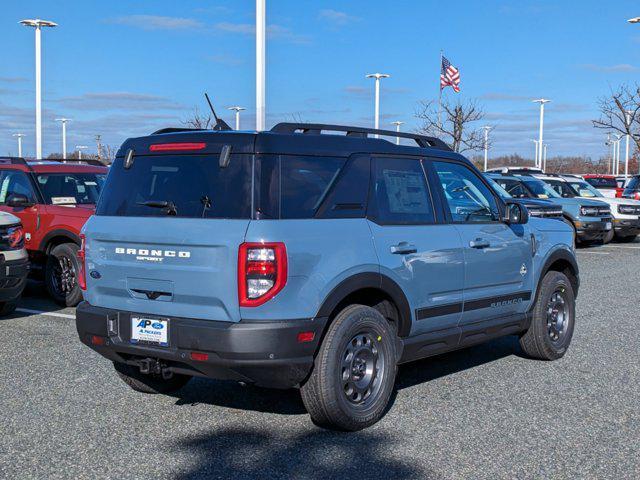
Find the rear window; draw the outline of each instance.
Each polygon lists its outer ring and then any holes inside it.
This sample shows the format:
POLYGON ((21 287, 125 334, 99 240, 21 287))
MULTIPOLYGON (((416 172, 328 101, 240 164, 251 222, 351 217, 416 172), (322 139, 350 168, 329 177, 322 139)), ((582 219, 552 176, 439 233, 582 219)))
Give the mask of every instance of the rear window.
POLYGON ((640 176, 637 176, 630 179, 626 189, 631 190, 636 190, 640 189, 640 176))
POLYGON ((587 178, 585 179, 588 183, 597 188, 604 189, 616 189, 618 186, 617 182, 615 178, 601 178, 595 177, 597 178, 587 178))
POLYGON ((123 167, 123 159, 118 157, 112 166, 97 208, 97 215, 114 216, 137 216, 141 217, 173 215, 186 218, 251 218, 251 187, 252 155, 231 155, 230 162, 226 168, 219 168, 219 155, 195 156, 197 155, 169 156, 139 156, 134 158, 133 164, 128 170, 123 167))
POLYGON ((37 181, 39 188, 43 195, 46 203, 56 205, 91 204, 95 204, 98 200, 107 174, 85 173, 47 173, 47 174, 37 174, 37 181))

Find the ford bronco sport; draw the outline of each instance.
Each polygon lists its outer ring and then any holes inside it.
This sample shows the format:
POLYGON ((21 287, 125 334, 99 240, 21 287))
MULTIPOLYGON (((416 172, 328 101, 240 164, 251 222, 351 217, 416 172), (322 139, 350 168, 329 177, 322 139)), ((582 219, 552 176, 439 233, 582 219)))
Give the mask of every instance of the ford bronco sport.
POLYGON ((29 263, 26 251, 24 247, 24 231, 19 219, 13 215, 0 211, 0 315, 6 315, 12 313, 15 309, 26 284, 27 275, 29 271, 29 263))
POLYGON ((316 425, 354 431, 378 422, 389 406, 398 364, 477 344, 504 335, 519 335, 522 348, 532 358, 554 360, 564 356, 573 335, 579 279, 570 226, 558 220, 529 217, 525 206, 501 199, 477 169, 438 139, 413 134, 334 125, 278 124, 270 132, 249 132, 166 129, 145 137, 129 139, 122 145, 112 166, 96 210, 83 229, 81 286, 87 289, 75 315, 79 340, 113 362, 117 374, 133 389, 149 393, 178 391, 193 375, 227 379, 279 388, 299 387, 304 404, 316 425), (412 140, 417 145, 395 145, 391 140, 398 136, 412 140))
POLYGON ((28 161, 15 157, 1 157, 0 162, 0 210, 13 214, 21 220, 25 231, 25 243, 32 266, 31 273, 35 278, 44 279, 48 292, 57 303, 68 306, 75 306, 83 297, 76 280, 78 265, 77 254, 80 244, 80 230, 89 216, 93 214, 100 189, 108 171, 107 167, 71 161, 64 163, 56 161, 28 161))

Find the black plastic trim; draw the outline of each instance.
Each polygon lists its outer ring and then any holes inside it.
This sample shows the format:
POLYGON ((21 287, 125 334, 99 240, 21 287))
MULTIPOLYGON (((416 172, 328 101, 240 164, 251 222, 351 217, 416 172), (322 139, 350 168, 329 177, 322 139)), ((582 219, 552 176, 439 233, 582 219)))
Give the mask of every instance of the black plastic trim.
POLYGON ((45 252, 49 242, 55 237, 65 237, 70 240, 70 242, 74 243, 80 246, 81 242, 80 237, 74 233, 68 230, 62 229, 57 229, 49 232, 45 236, 40 243, 38 250, 45 252))

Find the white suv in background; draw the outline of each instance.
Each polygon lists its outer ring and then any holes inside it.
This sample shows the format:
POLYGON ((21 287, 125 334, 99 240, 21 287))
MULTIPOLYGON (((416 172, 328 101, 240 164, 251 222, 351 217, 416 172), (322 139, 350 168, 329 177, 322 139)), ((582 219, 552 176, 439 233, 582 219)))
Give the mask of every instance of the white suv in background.
POLYGON ((606 243, 611 240, 614 236, 617 240, 625 242, 632 242, 640 233, 640 201, 624 198, 613 198, 604 196, 600 191, 584 180, 569 176, 563 176, 562 180, 566 181, 572 189, 576 192, 577 196, 588 198, 592 198, 606 203, 610 205, 614 228, 604 242, 606 243))
POLYGON ((9 213, 0 212, 0 315, 6 315, 12 313, 15 309, 26 284, 26 280, 29 269, 28 255, 24 247, 24 231, 19 218, 9 213))

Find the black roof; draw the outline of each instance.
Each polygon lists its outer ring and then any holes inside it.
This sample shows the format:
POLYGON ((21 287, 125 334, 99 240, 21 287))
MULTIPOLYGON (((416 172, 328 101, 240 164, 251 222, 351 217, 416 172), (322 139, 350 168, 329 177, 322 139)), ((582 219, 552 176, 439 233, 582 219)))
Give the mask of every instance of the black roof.
POLYGON ((219 153, 224 145, 230 145, 233 153, 254 153, 293 154, 317 156, 348 156, 355 153, 364 153, 426 155, 461 159, 465 158, 454 152, 440 139, 411 133, 326 124, 279 123, 269 131, 258 132, 252 131, 205 130, 181 128, 167 128, 157 131, 150 135, 126 140, 117 153, 116 157, 123 157, 129 149, 134 149, 134 154, 143 155, 155 154, 149 150, 150 145, 162 143, 201 142, 207 144, 204 148, 189 153, 200 154, 219 153), (398 137, 414 140, 416 146, 396 145, 394 140, 398 137))

